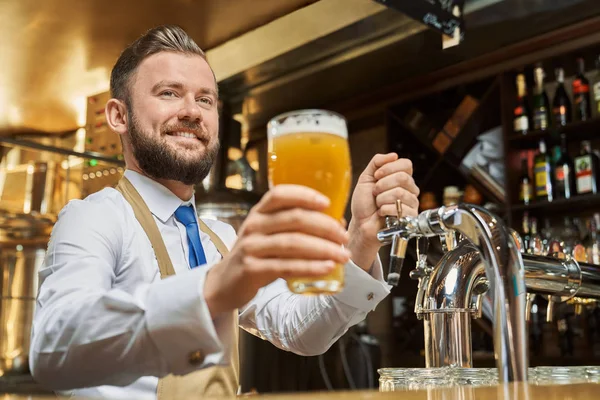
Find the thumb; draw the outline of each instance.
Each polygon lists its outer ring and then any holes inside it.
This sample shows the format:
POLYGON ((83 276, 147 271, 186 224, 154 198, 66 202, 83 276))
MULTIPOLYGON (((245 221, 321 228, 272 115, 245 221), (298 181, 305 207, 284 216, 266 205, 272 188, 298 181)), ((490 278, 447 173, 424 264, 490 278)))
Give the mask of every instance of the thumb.
POLYGON ((386 154, 377 154, 373 157, 364 171, 362 175, 373 178, 375 173, 379 168, 388 163, 396 161, 398 159, 398 155, 395 153, 388 153, 386 154))

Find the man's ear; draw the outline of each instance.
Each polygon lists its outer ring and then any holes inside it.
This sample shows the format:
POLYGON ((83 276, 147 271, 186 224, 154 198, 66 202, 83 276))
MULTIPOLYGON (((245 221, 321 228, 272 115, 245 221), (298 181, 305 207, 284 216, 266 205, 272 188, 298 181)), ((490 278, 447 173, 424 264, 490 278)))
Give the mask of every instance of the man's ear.
POLYGON ((120 100, 115 98, 111 98, 107 103, 105 109, 106 120, 108 125, 113 131, 122 136, 128 132, 128 119, 127 108, 124 102, 120 100))

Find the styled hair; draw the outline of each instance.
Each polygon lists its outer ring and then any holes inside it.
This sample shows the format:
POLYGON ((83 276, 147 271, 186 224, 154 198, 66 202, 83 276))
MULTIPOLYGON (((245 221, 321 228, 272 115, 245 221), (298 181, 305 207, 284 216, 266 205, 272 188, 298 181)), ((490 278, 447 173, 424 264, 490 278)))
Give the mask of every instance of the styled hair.
POLYGON ((152 55, 162 52, 173 52, 199 56, 206 60, 206 56, 204 52, 190 36, 180 27, 176 25, 163 25, 151 29, 144 34, 126 48, 124 50, 119 57, 111 72, 110 85, 111 96, 130 104, 130 81, 141 62, 152 55))

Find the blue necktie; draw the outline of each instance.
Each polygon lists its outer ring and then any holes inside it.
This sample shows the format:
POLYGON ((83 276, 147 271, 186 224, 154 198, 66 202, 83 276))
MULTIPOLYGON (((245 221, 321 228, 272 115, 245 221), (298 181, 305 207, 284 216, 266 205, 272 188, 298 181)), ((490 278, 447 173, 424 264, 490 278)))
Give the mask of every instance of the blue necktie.
POLYGON ((180 206, 175 212, 175 216, 181 223, 185 225, 188 240, 189 250, 189 266, 192 268, 206 264, 206 257, 201 243, 197 221, 193 207, 189 206, 180 206))

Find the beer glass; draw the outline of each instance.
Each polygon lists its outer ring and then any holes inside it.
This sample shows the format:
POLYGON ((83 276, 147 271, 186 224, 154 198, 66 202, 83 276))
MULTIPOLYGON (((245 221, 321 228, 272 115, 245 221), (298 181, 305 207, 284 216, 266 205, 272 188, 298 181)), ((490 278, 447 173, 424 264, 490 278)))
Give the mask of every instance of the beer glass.
MULTIPOLYGON (((270 187, 281 184, 295 184, 311 187, 329 198, 331 203, 324 213, 339 221, 343 218, 349 195, 351 183, 351 163, 348 143, 346 122, 343 117, 333 112, 322 110, 300 110, 282 114, 273 118, 268 124, 268 170, 270 187)), ((337 293, 344 287, 344 265, 336 265, 332 272, 324 276, 288 279, 288 287, 292 292, 302 294, 337 293)))

